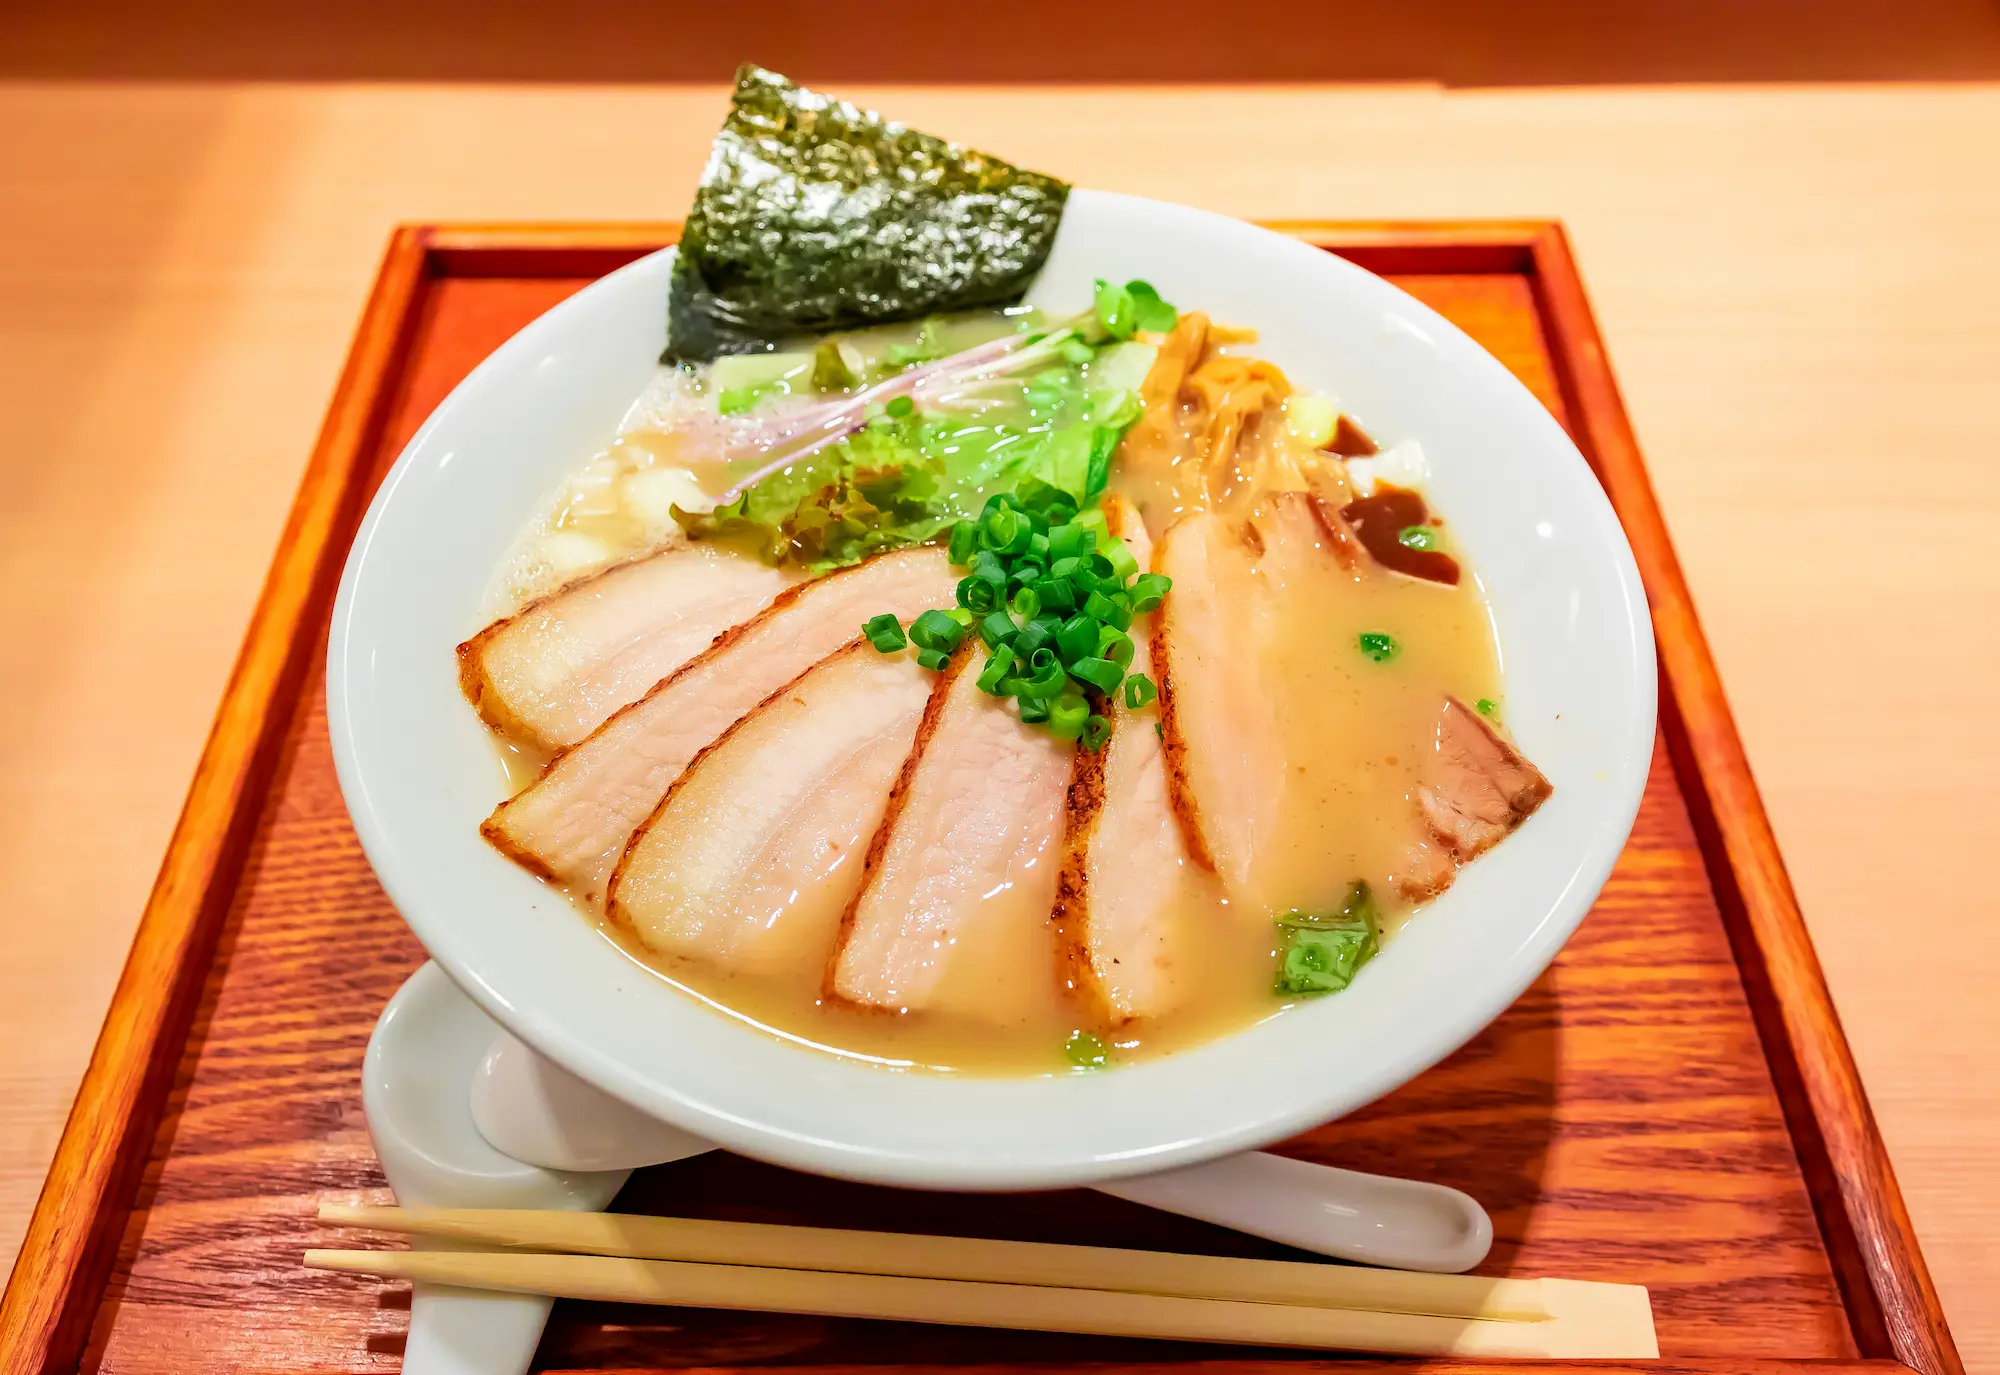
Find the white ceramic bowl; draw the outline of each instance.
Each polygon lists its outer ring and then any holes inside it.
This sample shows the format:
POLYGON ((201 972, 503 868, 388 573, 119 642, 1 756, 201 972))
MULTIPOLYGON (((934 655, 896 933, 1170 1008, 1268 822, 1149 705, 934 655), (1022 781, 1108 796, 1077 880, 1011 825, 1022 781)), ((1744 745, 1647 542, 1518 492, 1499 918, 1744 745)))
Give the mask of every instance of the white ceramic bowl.
POLYGON ((360 838, 390 897, 435 959, 492 1015, 540 1052, 628 1103, 738 1152, 817 1172, 912 1186, 979 1188, 1053 1187, 1166 1168, 1270 1142, 1357 1108, 1400 1085, 1476 1035, 1541 973, 1592 903, 1629 833, 1649 766, 1655 726, 1655 663, 1645 596, 1619 524, 1584 460, 1542 406, 1501 365, 1440 316, 1375 276, 1305 244, 1221 216, 1124 196, 1078 191, 1032 299, 1063 311, 1082 307, 1095 277, 1150 279, 1168 299, 1262 331, 1260 351, 1305 386, 1332 394, 1382 440, 1419 439, 1433 469, 1431 493, 1488 592, 1503 656, 1509 727, 1556 786, 1551 801, 1402 932, 1349 990, 1185 1053, 1099 1075, 1000 1081, 896 1071, 783 1043, 647 976, 596 934, 565 900, 487 847, 476 828, 504 791, 484 729, 458 692, 454 646, 478 627, 480 598, 504 550, 563 473, 606 442, 648 378, 663 341, 668 255, 655 255, 608 276, 531 324, 475 369, 410 441, 367 514, 340 586, 329 653, 329 710, 338 774, 360 838))

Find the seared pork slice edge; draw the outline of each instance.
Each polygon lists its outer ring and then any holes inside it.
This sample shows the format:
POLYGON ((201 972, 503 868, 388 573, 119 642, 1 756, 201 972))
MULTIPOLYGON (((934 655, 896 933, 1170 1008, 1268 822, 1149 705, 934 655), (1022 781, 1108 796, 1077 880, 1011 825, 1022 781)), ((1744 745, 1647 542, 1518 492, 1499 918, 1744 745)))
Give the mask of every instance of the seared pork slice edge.
POLYGON ((776 968, 771 959, 817 973, 859 873, 860 862, 928 701, 931 678, 907 655, 883 655, 859 640, 815 665, 739 721, 692 762, 631 842, 616 872, 606 919, 651 950, 699 958, 726 968, 776 968))
POLYGON ((1107 711, 1112 733, 1099 750, 1075 749, 1066 797, 1062 854, 1052 918, 1057 937, 1058 977, 1077 1002, 1105 1027, 1116 1021, 1108 991, 1097 976, 1090 948, 1090 848, 1105 801, 1105 767, 1113 736, 1127 724, 1107 711))
POLYGON ((487 726, 519 742, 549 753, 578 743, 619 708, 636 699, 704 649, 723 631, 756 613, 796 579, 792 573, 702 545, 671 548, 622 562, 569 584, 486 627, 457 647, 460 689, 487 726))
POLYGON ((857 637, 826 658, 810 666, 775 690, 733 723, 692 758, 628 841, 606 887, 606 914, 615 911, 618 880, 626 863, 643 841, 649 829, 668 807, 677 793, 707 757, 722 747, 762 709, 794 689, 803 679, 834 659, 844 655, 875 651, 865 637, 857 637))
POLYGON ((617 711, 584 740, 558 752, 535 783, 499 804, 480 828, 494 847, 545 879, 579 886, 582 896, 595 900, 636 825, 647 816, 697 751, 768 695, 839 648, 869 614, 886 609, 906 620, 951 595, 956 580, 942 548, 901 549, 787 588, 758 613, 723 632, 711 645, 640 698, 617 711))
POLYGON ((910 751, 892 789, 885 812, 871 840, 863 862, 861 882, 842 915, 823 982, 825 996, 849 1002, 835 990, 838 966, 871 882, 882 865, 893 831, 904 809, 924 755, 943 718, 956 680, 976 659, 977 636, 967 635, 935 681, 910 751))

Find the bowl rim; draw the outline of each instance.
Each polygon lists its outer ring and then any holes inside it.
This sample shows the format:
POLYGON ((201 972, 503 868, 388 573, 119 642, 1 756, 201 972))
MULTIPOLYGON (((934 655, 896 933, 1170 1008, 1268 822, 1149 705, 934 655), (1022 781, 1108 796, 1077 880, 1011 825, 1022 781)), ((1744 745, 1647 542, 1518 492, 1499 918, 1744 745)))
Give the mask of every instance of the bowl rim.
MULTIPOLYGON (((1138 1149, 1092 1154, 1059 1162, 955 1157, 948 1151, 899 1155, 853 1148, 687 1101, 666 1084, 568 1028, 564 1018, 489 981, 464 941, 446 938, 456 922, 438 915, 431 891, 395 858, 387 819, 377 805, 349 678, 360 638, 355 621, 360 590, 377 538, 410 474, 492 380, 532 351, 581 300, 619 291, 635 277, 657 271, 668 249, 612 272, 525 326, 465 377, 414 434, 382 483, 356 535, 337 593, 328 652, 327 695, 337 774, 363 848, 393 902, 449 977, 502 1025, 568 1070, 639 1108, 743 1153, 809 1171, 888 1183, 965 1188, 1053 1187, 1169 1168, 1268 1143, 1371 1102, 1456 1051, 1505 1010, 1541 974, 1580 922, 1608 876, 1635 819, 1649 770, 1657 708, 1652 627, 1636 563, 1601 488, 1602 515, 1617 538, 1609 568, 1628 639, 1615 648, 1635 674, 1632 712, 1620 741, 1622 765, 1608 806, 1540 920, 1486 985, 1477 1002, 1435 1019, 1420 1045, 1386 1057, 1333 1092, 1300 1092, 1291 1105, 1138 1149)), ((1546 421, 1540 440, 1559 444, 1587 474, 1587 463, 1552 418, 1502 365, 1441 316, 1370 272, 1272 230, 1167 203, 1081 190, 1073 198, 1069 215, 1115 212, 1216 222, 1312 253, 1399 299, 1397 304, 1475 367, 1498 375, 1546 421)), ((1098 1078, 1105 1082, 1194 1057, 1199 1047, 1098 1078)), ((818 1060, 832 1058, 796 1048, 789 1053, 818 1060)))

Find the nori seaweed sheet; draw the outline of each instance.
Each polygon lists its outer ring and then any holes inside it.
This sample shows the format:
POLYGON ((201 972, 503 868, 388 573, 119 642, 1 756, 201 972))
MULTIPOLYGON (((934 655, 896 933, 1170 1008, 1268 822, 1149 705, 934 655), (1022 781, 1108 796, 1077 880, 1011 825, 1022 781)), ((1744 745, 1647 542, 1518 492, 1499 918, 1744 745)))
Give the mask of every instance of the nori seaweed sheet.
POLYGON ((681 241, 670 297, 666 362, 708 361, 722 354, 763 351, 784 338, 1018 301, 1047 257, 1068 196, 1068 184, 917 132, 849 104, 799 87, 778 74, 748 64, 739 71, 731 112, 717 137, 681 241))

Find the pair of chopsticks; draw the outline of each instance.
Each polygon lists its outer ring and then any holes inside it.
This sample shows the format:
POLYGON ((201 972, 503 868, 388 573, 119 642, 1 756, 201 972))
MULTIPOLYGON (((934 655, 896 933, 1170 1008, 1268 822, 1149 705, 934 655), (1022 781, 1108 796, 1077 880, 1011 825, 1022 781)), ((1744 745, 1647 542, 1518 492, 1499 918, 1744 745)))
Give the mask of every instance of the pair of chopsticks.
POLYGON ((1575 1359, 1653 1358, 1658 1354, 1647 1291, 1640 1286, 1548 1279, 1499 1279, 1065 1245, 733 1223, 606 1213, 422 1209, 322 1204, 320 1222, 505 1249, 413 1251, 308 1250, 307 1268, 558 1297, 1240 1344, 1429 1355, 1575 1359))

